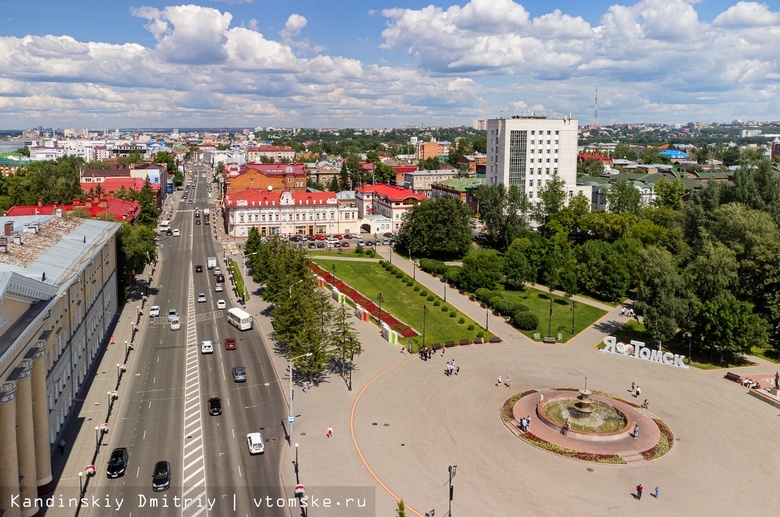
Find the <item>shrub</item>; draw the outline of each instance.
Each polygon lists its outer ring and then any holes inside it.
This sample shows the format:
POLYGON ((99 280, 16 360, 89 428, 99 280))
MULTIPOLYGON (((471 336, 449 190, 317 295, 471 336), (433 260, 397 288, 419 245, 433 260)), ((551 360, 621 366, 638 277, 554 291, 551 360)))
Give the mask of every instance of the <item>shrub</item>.
POLYGON ((361 254, 364 252, 364 248, 362 245, 358 244, 355 248, 355 253, 357 254, 361 254))
POLYGON ((409 278, 407 278, 406 281, 407 286, 411 286, 410 287, 414 285, 414 283, 413 279, 409 278))
POLYGON ((484 331, 479 331, 477 334, 477 338, 481 338, 485 336, 484 331))
POLYGON ((440 306, 441 302, 438 300, 434 300, 434 301, 433 305, 436 306, 440 306))
POLYGON ((504 298, 494 304, 491 303, 495 310, 496 310, 502 314, 512 314, 515 310, 518 304, 513 300, 504 298))
POLYGON ((467 330, 472 331, 476 328, 475 327, 474 324, 470 324, 467 328, 467 330))
POLYGON ((528 330, 528 331, 537 329, 539 322, 539 318, 534 314, 528 311, 517 311, 513 316, 513 322, 515 326, 522 330, 528 330))
POLYGON ((444 274, 450 266, 445 265, 443 262, 431 259, 421 259, 419 262, 420 269, 427 272, 435 274, 444 274))
POLYGON ((490 298, 492 294, 492 291, 486 288, 479 288, 475 291, 475 295, 477 299, 481 302, 486 303, 490 298))
POLYGON ((449 266, 444 275, 447 282, 453 285, 457 284, 459 281, 459 277, 461 272, 461 268, 457 266, 449 266))
POLYGON ((431 302, 432 300, 433 302, 435 297, 433 295, 429 295, 427 298, 427 301, 431 302))
POLYGON ((523 312, 531 310, 525 305, 520 303, 516 303, 516 304, 513 311, 511 311, 512 313, 517 312, 523 312))
POLYGON ((455 318, 457 315, 458 314, 454 311, 452 311, 449 316, 451 318, 455 318))
POLYGON ((382 259, 380 259, 379 262, 380 266, 381 266, 386 269, 387 269, 387 262, 382 259))
POLYGON ((422 290, 420 293, 421 296, 428 296, 428 292, 426 290, 422 290))
POLYGON ((463 317, 461 317, 458 321, 459 324, 464 324, 465 322, 465 318, 463 317))
POLYGON ((414 291, 416 292, 420 291, 420 287, 419 285, 415 285, 414 287, 414 291))
POLYGON ((497 296, 493 296, 489 299, 488 304, 491 307, 495 309, 498 304, 504 299, 502 296, 498 295, 497 296))
POLYGON ((441 309, 442 313, 443 312, 449 311, 449 308, 445 305, 443 305, 441 309))
POLYGON ((375 251, 372 249, 369 249, 365 250, 365 255, 368 257, 374 257, 375 255, 375 251))

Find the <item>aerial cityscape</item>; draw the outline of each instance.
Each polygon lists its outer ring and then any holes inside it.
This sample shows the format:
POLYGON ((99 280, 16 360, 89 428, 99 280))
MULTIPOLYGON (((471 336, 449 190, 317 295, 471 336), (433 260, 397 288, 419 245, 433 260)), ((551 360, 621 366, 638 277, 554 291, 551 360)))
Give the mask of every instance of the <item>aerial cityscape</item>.
POLYGON ((647 0, 618 3, 484 0, 445 4, 408 0, 387 4, 215 0, 186 5, 117 2, 68 5, 47 1, 6 6, 0 143, 0 516, 321 516, 644 515, 767 513, 779 508, 780 451, 774 446, 780 392, 780 116, 777 107, 779 60, 770 44, 780 27, 780 9, 767 3, 726 0, 647 0))

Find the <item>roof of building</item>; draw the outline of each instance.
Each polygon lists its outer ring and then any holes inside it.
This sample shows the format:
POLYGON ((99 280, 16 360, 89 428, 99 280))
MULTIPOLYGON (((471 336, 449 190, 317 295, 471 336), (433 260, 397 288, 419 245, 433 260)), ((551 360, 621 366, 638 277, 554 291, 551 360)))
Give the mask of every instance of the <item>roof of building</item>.
POLYGON ((682 151, 675 149, 667 149, 659 153, 660 155, 665 156, 672 159, 680 159, 687 158, 688 154, 682 151))
POLYGON ((262 144, 246 148, 248 152, 295 152, 294 148, 286 146, 279 146, 267 144, 262 144))
MULTIPOLYGON (((85 194, 95 190, 99 186, 101 191, 108 193, 112 193, 122 189, 139 191, 142 190, 147 181, 145 179, 124 177, 107 177, 104 181, 98 182, 80 182, 81 189, 85 194)), ((160 183, 149 182, 150 187, 153 192, 157 192, 160 188, 160 183)))
POLYGON ((10 207, 4 214, 7 217, 55 215, 57 208, 61 209, 64 214, 73 210, 80 209, 86 210, 93 217, 103 212, 108 211, 114 216, 117 221, 132 221, 136 219, 141 211, 141 206, 137 201, 125 200, 112 197, 104 197, 104 198, 92 200, 88 198, 84 203, 76 200, 71 204, 33 205, 18 205, 10 207))
POLYGON ((471 189, 473 189, 486 184, 486 178, 458 177, 439 182, 433 184, 432 187, 441 186, 461 192, 465 192, 471 189))
POLYGON ((294 205, 299 206, 313 205, 338 204, 336 193, 332 192, 306 192, 272 191, 261 189, 248 189, 231 194, 225 196, 225 206, 277 206, 281 205, 288 206, 294 205))
POLYGON ((372 193, 386 198, 391 201, 402 201, 409 198, 414 198, 422 200, 426 198, 425 194, 420 193, 416 193, 412 190, 401 187, 382 184, 374 184, 357 188, 356 191, 363 194, 372 193))
POLYGON ((246 166, 250 169, 268 176, 280 176, 288 174, 293 174, 297 176, 306 176, 306 167, 304 163, 251 163, 246 166))

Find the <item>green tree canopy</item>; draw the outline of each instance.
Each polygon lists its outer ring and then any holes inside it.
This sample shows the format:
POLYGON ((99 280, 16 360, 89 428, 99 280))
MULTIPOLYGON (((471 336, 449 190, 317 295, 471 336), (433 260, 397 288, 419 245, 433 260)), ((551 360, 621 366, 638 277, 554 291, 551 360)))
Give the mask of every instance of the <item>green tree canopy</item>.
POLYGON ((611 184, 606 194, 608 205, 608 209, 612 214, 637 213, 641 206, 641 194, 637 188, 632 184, 622 179, 611 184))
POLYGON ((473 250, 463 259, 463 266, 458 277, 460 285, 459 286, 468 291, 474 292, 479 288, 485 288, 493 290, 497 290, 501 287, 504 276, 504 265, 501 257, 495 250, 473 250))
POLYGON ((410 251, 414 256, 445 259, 460 258, 468 252, 471 242, 471 230, 469 224, 472 214, 469 208, 458 200, 450 196, 444 196, 431 200, 426 200, 410 208, 405 215, 399 234, 399 244, 410 251))

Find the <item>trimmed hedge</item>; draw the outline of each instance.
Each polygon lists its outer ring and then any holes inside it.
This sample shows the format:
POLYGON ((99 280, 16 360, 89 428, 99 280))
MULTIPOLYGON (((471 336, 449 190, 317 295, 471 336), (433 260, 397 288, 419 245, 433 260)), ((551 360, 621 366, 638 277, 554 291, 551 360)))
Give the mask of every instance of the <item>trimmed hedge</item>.
POLYGON ((517 311, 513 316, 513 324, 519 329, 528 331, 537 329, 539 324, 539 318, 534 314, 528 311, 517 311))

